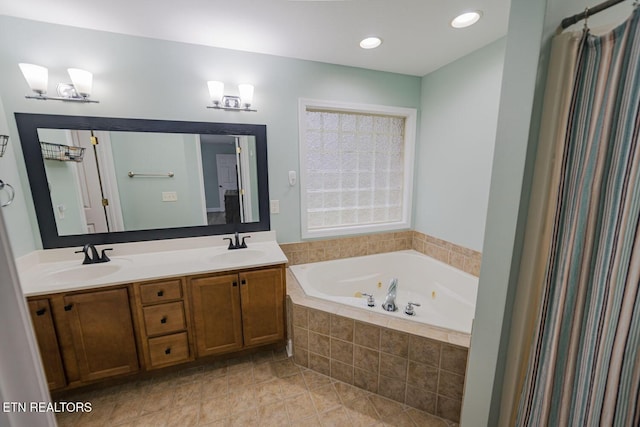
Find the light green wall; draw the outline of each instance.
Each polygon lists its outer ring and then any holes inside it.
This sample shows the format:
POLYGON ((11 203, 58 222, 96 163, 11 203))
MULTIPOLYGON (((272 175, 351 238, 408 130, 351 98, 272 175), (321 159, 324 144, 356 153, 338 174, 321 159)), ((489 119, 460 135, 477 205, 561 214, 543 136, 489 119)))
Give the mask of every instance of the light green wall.
POLYGON ((464 399, 461 424, 465 426, 497 426, 512 300, 518 271, 529 191, 526 184, 533 160, 533 152, 529 134, 535 93, 538 88, 537 74, 545 9, 545 0, 512 0, 507 41, 491 180, 482 262, 465 386, 465 394, 474 398, 464 399))
MULTIPOLYGON (((32 251, 37 245, 32 228, 32 223, 29 213, 34 211, 30 192, 24 169, 17 134, 9 125, 5 112, 3 99, 0 92, 0 134, 6 134, 10 135, 5 153, 0 159, 0 180, 13 186, 15 190, 15 197, 11 205, 1 208, 13 253, 18 256, 32 251)), ((8 194, 4 190, 0 197, 3 202, 7 201, 8 194)), ((10 121, 14 119, 9 116, 10 121)), ((15 123, 11 124, 15 127, 15 123)))
MULTIPOLYGON (((505 367, 511 358, 508 352, 512 313, 518 310, 514 303, 520 264, 529 261, 521 258, 531 186, 531 180, 537 144, 550 43, 562 19, 584 10, 584 2, 580 0, 511 0, 511 7, 494 155, 484 243, 482 265, 464 394, 469 397, 464 400, 461 424, 466 427, 511 426, 507 419, 499 419, 503 385, 516 380, 505 376, 505 367)), ((589 23, 592 28, 618 21, 631 12, 631 3, 626 3, 590 18, 589 23)))
POLYGON ((420 141, 417 151, 416 185, 417 189, 414 206, 415 230, 479 251, 482 249, 494 146, 506 39, 503 38, 423 77, 422 81, 420 141))
MULTIPOLYGON (((270 198, 280 200, 280 213, 271 217, 272 228, 276 230, 280 242, 300 241, 299 187, 288 186, 288 170, 298 170, 298 137, 297 110, 299 97, 416 108, 420 107, 420 78, 416 77, 278 57, 80 29, 0 16, 0 91, 15 149, 19 151, 18 140, 13 113, 18 112, 197 121, 267 124, 270 198), (101 103, 88 105, 28 100, 23 97, 29 90, 17 65, 20 61, 46 65, 50 72, 50 92, 58 81, 68 81, 65 70, 69 67, 83 68, 94 72, 94 98, 101 103), (235 93, 235 86, 244 80, 255 84, 254 105, 258 113, 246 113, 219 111, 204 108, 209 102, 206 80, 220 80, 226 83, 230 95, 235 93)), ((8 226, 11 230, 15 254, 20 255, 41 246, 33 209, 21 203, 14 210, 18 215, 7 215, 8 226), (30 225, 24 218, 31 218, 30 225)), ((20 152, 13 160, 18 164, 11 166, 24 178, 24 166, 20 152)), ((16 180, 21 185, 20 192, 30 197, 26 179, 16 180)))
POLYGON ((138 230, 205 225, 204 214, 205 208, 201 199, 201 185, 197 176, 198 165, 196 160, 197 146, 196 135, 120 132, 110 132, 110 138, 125 230, 138 230), (128 171, 143 174, 166 174, 173 171, 174 177, 128 177, 128 171), (176 192, 177 202, 162 202, 162 192, 176 192))

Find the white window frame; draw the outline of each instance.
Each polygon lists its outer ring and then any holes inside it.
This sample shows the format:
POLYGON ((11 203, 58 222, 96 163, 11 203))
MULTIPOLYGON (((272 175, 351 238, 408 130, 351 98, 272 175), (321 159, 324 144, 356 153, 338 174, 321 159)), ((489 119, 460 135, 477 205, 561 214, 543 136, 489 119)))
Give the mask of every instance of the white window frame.
POLYGON ((340 102, 314 99, 299 98, 299 150, 301 225, 301 234, 303 239, 310 239, 324 237, 331 237, 410 229, 413 201, 413 184, 417 118, 417 109, 378 105, 340 102), (308 181, 307 171, 305 167, 307 153, 305 141, 306 133, 306 113, 308 109, 323 109, 329 111, 385 115, 405 118, 404 155, 404 168, 402 214, 400 221, 370 224, 341 226, 309 230, 308 226, 306 189, 308 181))

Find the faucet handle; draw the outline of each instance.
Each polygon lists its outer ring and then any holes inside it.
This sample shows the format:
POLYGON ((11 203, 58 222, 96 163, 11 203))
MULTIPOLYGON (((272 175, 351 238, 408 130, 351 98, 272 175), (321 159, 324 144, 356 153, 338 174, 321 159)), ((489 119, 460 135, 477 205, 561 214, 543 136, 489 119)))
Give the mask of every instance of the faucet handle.
POLYGON ((107 251, 111 251, 114 249, 112 248, 106 248, 101 250, 101 255, 97 261, 101 263, 108 262, 110 261, 110 259, 106 254, 105 252, 107 251))
POLYGON ((240 248, 247 248, 247 243, 246 245, 245 239, 250 238, 252 237, 250 236, 243 236, 242 239, 242 241, 239 247, 240 248))
POLYGON ((233 240, 232 238, 223 238, 223 240, 229 240, 229 243, 228 250, 235 249, 234 245, 233 240))
POLYGON ((408 302, 406 307, 405 308, 405 314, 412 316, 415 315, 414 306, 421 306, 421 304, 413 302, 408 302))
POLYGON ((82 250, 75 251, 74 253, 84 253, 84 259, 82 263, 83 264, 91 264, 92 262, 90 257, 89 256, 88 246, 86 245, 85 245, 82 250))
POLYGON ((375 302, 374 297, 372 294, 364 293, 360 293, 364 296, 367 296, 367 304, 369 307, 373 307, 375 306, 375 302))

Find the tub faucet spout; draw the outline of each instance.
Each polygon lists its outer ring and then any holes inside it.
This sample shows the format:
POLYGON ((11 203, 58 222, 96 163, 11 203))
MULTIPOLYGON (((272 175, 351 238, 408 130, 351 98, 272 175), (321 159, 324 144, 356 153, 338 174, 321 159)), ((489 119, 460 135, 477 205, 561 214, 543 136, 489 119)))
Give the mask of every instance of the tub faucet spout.
POLYGON ((397 307, 395 302, 398 279, 396 278, 392 278, 388 290, 387 295, 383 304, 382 303, 382 308, 387 311, 393 312, 397 310, 397 307))

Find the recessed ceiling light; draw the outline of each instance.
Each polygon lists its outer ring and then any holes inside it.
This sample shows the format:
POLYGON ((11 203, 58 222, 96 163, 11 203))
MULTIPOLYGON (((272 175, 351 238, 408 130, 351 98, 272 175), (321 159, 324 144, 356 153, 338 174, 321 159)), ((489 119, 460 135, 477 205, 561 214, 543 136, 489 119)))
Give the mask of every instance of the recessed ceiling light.
POLYGON ((380 38, 376 37, 367 37, 360 42, 360 47, 364 49, 372 49, 377 47, 381 45, 382 41, 380 38))
POLYGON ((482 15, 482 11, 473 11, 471 12, 466 12, 461 14, 455 18, 451 22, 451 26, 455 28, 463 28, 468 27, 476 23, 480 19, 482 15))

